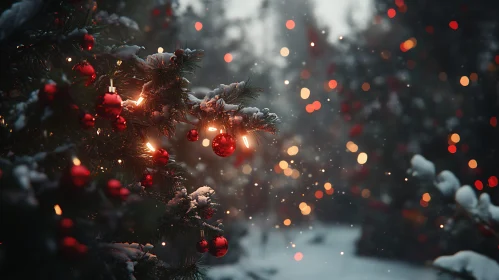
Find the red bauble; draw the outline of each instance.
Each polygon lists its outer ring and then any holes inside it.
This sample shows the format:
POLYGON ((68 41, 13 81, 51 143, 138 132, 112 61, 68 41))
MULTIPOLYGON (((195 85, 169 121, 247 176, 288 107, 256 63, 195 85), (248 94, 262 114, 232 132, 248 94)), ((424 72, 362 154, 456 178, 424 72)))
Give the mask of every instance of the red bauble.
POLYGON ((120 96, 116 93, 112 92, 108 92, 102 95, 97 98, 96 105, 96 111, 98 115, 104 118, 111 119, 117 119, 120 114, 122 110, 122 100, 120 96))
POLYGON ((82 48, 82 49, 90 51, 93 47, 95 42, 95 40, 93 36, 89 34, 84 34, 84 35, 80 44, 80 45, 82 48))
POLYGON ((121 188, 120 191, 120 196, 122 200, 126 200, 128 197, 130 193, 130 191, 126 188, 121 188))
POLYGON ((39 90, 38 95, 40 101, 45 104, 50 103, 54 100, 58 90, 56 83, 52 82, 50 82, 46 84, 39 90))
POLYGON ((363 126, 359 124, 357 124, 353 126, 350 131, 349 134, 350 137, 354 137, 358 136, 362 133, 363 129, 363 126))
POLYGON ((199 139, 199 134, 197 130, 196 129, 192 129, 188 131, 187 136, 188 141, 195 142, 193 141, 198 141, 199 139))
POLYGON ((167 151, 164 149, 158 149, 153 152, 153 163, 159 165, 165 165, 167 164, 169 159, 169 155, 167 151))
POLYGON ((199 212, 200 212, 200 216, 204 219, 208 219, 212 218, 215 212, 215 211, 212 207, 206 206, 207 207, 202 207, 199 212))
POLYGON ((153 176, 150 174, 145 174, 141 181, 141 185, 147 188, 147 187, 151 187, 153 184, 153 176))
POLYGON ((212 142, 212 148, 215 153, 216 154, 221 157, 227 157, 229 156, 235 151, 236 147, 236 141, 234 137, 226 133, 221 133, 214 138, 212 142))
POLYGON ((90 179, 90 172, 85 166, 81 165, 73 165, 70 170, 71 181, 73 185, 78 187, 82 187, 88 183, 90 179))
POLYGON ((85 113, 81 118, 80 120, 81 124, 84 129, 88 129, 93 128, 95 124, 95 120, 94 116, 88 113, 85 113))
POLYGON ((127 126, 126 125, 126 121, 122 116, 118 116, 113 122, 112 124, 113 128, 117 131, 123 131, 125 130, 127 126))
POLYGON ((204 253, 208 252, 209 248, 208 240, 202 239, 200 241, 196 243, 196 248, 199 253, 204 253))
POLYGON ((178 50, 175 50, 174 54, 176 55, 174 56, 180 57, 184 55, 184 50, 182 49, 177 49, 178 50))
POLYGON ((228 246, 229 246, 228 242, 226 238, 222 236, 218 236, 211 240, 209 244, 209 253, 214 256, 218 258, 223 257, 228 251, 228 246))
POLYGON ((87 86, 94 82, 96 78, 96 75, 95 70, 91 64, 86 61, 83 61, 83 62, 76 64, 72 69, 79 72, 82 76, 86 76, 89 78, 88 79, 85 85, 87 86))
POLYGON ((112 179, 107 182, 107 190, 110 195, 115 196, 119 196, 120 194, 120 190, 122 189, 122 185, 120 181, 115 179, 112 179))

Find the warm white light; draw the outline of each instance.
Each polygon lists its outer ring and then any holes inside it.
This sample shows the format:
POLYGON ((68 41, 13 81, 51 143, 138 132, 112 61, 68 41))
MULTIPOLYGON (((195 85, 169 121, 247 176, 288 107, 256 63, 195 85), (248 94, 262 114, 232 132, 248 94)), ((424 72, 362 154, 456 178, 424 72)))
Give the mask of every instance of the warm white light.
POLYGON ((68 62, 71 62, 72 60, 71 56, 70 58, 69 56, 67 59, 68 62))
POLYGON ((116 64, 119 66, 122 64, 122 60, 117 60, 116 64))
POLYGON ((146 145, 150 150, 150 151, 154 152, 155 150, 156 149, 152 146, 153 145, 148 142, 146 145))
POLYGON ((208 131, 217 131, 218 129, 214 127, 208 127, 208 131))
POLYGON ((57 216, 58 214, 59 216, 62 215, 62 211, 61 207, 57 204, 55 205, 54 206, 54 210, 57 216))
POLYGON ((289 80, 285 80, 284 83, 286 85, 290 84, 289 83, 289 80))
POLYGON ((139 97, 137 101, 136 102, 137 107, 144 99, 143 97, 139 97))
POLYGON ((247 138, 247 136, 243 136, 242 138, 245 146, 247 147, 245 148, 249 148, 249 142, 247 138))
POLYGON ((208 139, 204 139, 202 142, 202 146, 207 147, 210 145, 210 140, 208 139))
POLYGON ((163 242, 161 243, 163 247, 164 246, 166 245, 166 242, 163 242))
POLYGON ((72 159, 74 165, 78 166, 82 163, 81 162, 78 158, 74 157, 73 160, 72 159))
POLYGON ((163 53, 164 49, 161 47, 160 46, 157 50, 158 53, 163 53))
POLYGON ((312 42, 309 44, 313 47, 316 45, 314 44, 316 43, 312 42))

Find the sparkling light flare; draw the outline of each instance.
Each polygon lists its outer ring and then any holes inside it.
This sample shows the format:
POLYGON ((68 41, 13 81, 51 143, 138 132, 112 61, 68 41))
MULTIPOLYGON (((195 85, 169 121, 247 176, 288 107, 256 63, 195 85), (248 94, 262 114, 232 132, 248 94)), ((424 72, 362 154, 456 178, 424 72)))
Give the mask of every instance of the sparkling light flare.
POLYGON ((245 146, 247 147, 245 148, 249 148, 249 142, 247 136, 243 136, 242 138, 245 146))
POLYGON ((54 210, 57 216, 58 214, 59 216, 62 215, 62 211, 61 207, 57 204, 55 205, 54 206, 54 210))
POLYGON ((154 152, 155 150, 155 149, 152 145, 152 144, 148 142, 146 145, 148 149, 149 148, 150 151, 154 152))

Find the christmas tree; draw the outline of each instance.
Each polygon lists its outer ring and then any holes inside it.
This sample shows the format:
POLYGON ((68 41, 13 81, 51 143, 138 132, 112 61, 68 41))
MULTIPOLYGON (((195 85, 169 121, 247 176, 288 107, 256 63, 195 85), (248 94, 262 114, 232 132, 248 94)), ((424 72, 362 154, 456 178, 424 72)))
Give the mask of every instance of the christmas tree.
MULTIPOLYGON (((260 90, 245 82, 221 85, 213 90, 197 92, 192 91, 187 76, 195 71, 204 54, 200 49, 179 48, 172 53, 165 52, 163 48, 143 58, 140 52, 145 48, 132 44, 140 35, 139 24, 130 18, 103 9, 93 1, 22 1, 5 8, 0 18, 1 64, 1 155, 0 168, 2 214, 0 240, 0 267, 6 279, 28 278, 45 279, 84 279, 97 278, 132 279, 188 279, 203 278, 200 262, 203 252, 220 258, 227 253, 229 242, 224 236, 222 221, 211 220, 216 207, 214 186, 190 187, 189 172, 175 158, 176 154, 189 153, 187 148, 177 149, 168 139, 174 136, 179 127, 188 127, 185 141, 197 142, 200 136, 213 137, 206 131, 216 130, 211 145, 214 153, 221 157, 229 157, 238 149, 244 149, 257 132, 275 133, 279 118, 268 110, 248 106, 249 101, 258 97, 260 90), (31 269, 23 268, 27 262, 31 269)), ((173 22, 172 2, 165 5, 169 24, 173 22)))

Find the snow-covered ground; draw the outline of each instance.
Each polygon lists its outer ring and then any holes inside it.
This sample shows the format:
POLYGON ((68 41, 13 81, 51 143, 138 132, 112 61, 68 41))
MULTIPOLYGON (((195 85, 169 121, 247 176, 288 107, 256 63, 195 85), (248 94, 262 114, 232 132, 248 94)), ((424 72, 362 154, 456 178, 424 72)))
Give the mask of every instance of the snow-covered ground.
POLYGON ((208 272, 209 278, 215 280, 271 279, 276 280, 311 279, 372 280, 437 280, 437 275, 434 270, 422 267, 417 267, 397 262, 354 256, 354 243, 360 233, 357 227, 319 227, 300 229, 273 229, 269 236, 269 240, 265 249, 261 247, 261 231, 255 225, 243 241, 243 245, 249 253, 236 264, 212 267, 208 272), (301 253, 303 257, 300 261, 295 260, 297 253, 301 253), (322 237, 324 242, 313 242, 312 240, 322 237), (251 275, 252 272, 259 276, 251 275))

